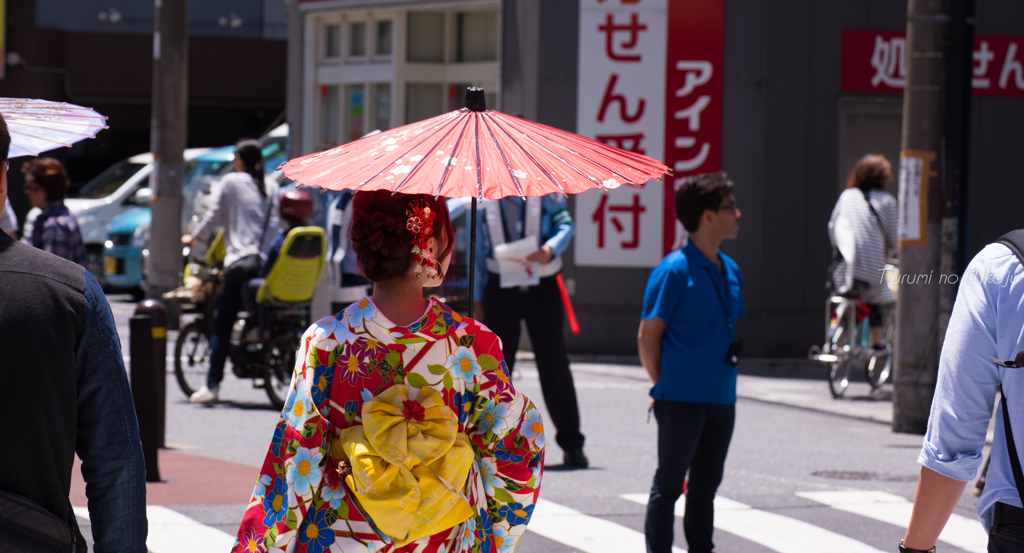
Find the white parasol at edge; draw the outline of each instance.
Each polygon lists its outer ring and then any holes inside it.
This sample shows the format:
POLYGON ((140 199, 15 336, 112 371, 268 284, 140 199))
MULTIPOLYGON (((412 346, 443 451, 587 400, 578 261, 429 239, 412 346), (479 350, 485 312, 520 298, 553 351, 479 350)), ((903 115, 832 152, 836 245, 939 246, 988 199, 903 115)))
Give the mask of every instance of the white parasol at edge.
POLYGON ((7 124, 11 137, 9 158, 24 156, 34 156, 46 151, 69 146, 82 140, 95 137, 100 130, 106 129, 106 117, 89 108, 66 103, 35 99, 0 98, 0 112, 7 124))

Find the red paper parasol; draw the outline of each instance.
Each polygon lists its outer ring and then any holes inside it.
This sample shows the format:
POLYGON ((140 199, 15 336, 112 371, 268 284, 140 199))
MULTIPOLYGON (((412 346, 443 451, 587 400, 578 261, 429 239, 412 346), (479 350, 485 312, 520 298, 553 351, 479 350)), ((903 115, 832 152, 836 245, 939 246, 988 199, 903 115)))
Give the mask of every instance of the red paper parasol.
POLYGON ((466 108, 360 139, 336 148, 291 160, 282 167, 286 176, 306 186, 318 186, 326 189, 385 190, 409 194, 428 194, 447 197, 472 197, 471 245, 469 313, 472 317, 477 198, 499 199, 509 196, 542 196, 552 193, 573 194, 596 188, 609 191, 625 184, 640 187, 650 179, 660 179, 671 170, 659 161, 637 153, 625 151, 588 138, 492 110, 486 110, 483 89, 469 88, 466 97, 466 108))

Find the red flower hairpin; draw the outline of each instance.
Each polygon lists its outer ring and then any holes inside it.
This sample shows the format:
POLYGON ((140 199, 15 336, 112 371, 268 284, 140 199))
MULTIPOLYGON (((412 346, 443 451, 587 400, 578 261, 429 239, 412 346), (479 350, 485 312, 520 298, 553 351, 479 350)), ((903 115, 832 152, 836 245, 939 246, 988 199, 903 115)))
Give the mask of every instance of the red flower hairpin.
MULTIPOLYGON (((423 268, 422 272, 429 279, 439 278, 438 271, 433 261, 429 259, 429 254, 427 250, 427 239, 433 234, 433 220, 436 215, 422 199, 411 202, 407 211, 407 228, 413 235, 412 253, 414 254, 414 263, 423 268)), ((420 275, 421 271, 417 269, 416 276, 420 275)))

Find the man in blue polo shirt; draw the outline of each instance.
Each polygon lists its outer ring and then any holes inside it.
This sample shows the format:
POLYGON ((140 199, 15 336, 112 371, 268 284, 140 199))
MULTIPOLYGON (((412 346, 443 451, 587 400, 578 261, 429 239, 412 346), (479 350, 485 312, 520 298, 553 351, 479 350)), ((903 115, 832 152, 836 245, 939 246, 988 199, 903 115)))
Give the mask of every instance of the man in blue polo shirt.
POLYGON ((683 526, 690 553, 709 553, 713 551, 713 501, 721 479, 735 421, 736 386, 739 349, 734 337, 737 319, 745 314, 742 296, 742 277, 737 263, 718 249, 724 240, 737 238, 740 215, 733 192, 734 184, 723 171, 688 177, 675 194, 675 214, 690 234, 688 245, 667 255, 650 275, 646 288, 638 341, 641 361, 654 386, 650 393, 658 426, 658 464, 646 513, 645 530, 648 553, 669 553, 673 545, 674 505, 682 492, 688 468, 689 477, 683 526))

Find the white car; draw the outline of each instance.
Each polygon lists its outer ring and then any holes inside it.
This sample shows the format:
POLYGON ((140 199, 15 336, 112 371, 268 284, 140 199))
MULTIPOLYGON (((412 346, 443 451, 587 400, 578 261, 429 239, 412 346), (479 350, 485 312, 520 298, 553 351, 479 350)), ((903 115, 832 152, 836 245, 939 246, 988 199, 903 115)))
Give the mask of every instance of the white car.
MULTIPOLYGON (((77 219, 87 253, 87 267, 101 282, 103 276, 102 255, 108 224, 119 214, 134 207, 149 205, 150 177, 153 166, 153 155, 146 152, 118 162, 93 179, 79 190, 75 197, 65 199, 64 203, 77 219)), ((35 220, 42 210, 33 207, 26 216, 22 241, 30 243, 35 220)), ((186 149, 184 156, 186 163, 207 152, 209 148, 186 149)))

